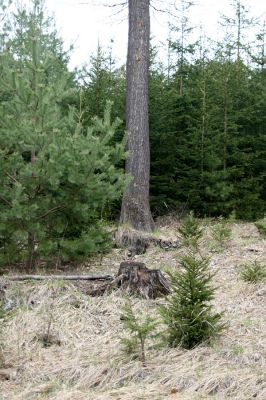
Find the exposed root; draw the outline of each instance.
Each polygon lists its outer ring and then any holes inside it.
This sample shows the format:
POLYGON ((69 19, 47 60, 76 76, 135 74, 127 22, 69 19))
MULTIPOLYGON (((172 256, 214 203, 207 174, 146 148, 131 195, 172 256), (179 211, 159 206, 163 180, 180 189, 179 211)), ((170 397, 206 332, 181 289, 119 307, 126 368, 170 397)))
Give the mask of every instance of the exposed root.
POLYGON ((178 239, 174 240, 166 240, 168 239, 158 237, 150 233, 143 232, 139 231, 129 228, 120 227, 114 234, 114 240, 116 247, 123 248, 127 249, 127 256, 130 257, 146 253, 146 250, 151 246, 158 246, 165 250, 169 250, 177 248, 179 245, 178 239))

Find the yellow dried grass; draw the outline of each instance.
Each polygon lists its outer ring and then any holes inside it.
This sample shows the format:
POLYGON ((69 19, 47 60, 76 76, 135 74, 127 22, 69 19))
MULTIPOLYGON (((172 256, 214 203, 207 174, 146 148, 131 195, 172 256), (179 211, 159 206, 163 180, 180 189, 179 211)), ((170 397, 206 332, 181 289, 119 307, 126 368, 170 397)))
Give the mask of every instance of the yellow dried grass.
MULTIPOLYGON (((215 302, 216 310, 226 312, 224 317, 229 323, 229 327, 220 339, 209 346, 202 345, 190 351, 179 349, 161 349, 147 348, 147 368, 143 368, 140 361, 132 359, 121 352, 120 339, 123 328, 120 319, 121 306, 126 300, 120 292, 97 298, 91 298, 81 293, 73 284, 59 285, 55 283, 11 283, 6 294, 15 302, 17 307, 6 323, 3 344, 5 362, 15 368, 16 373, 12 380, 1 382, 0 400, 98 400, 121 399, 126 400, 195 399, 226 399, 245 400, 255 398, 259 400, 266 400, 266 341, 265 284, 250 285, 241 281, 238 275, 237 265, 247 259, 265 261, 265 240, 259 238, 252 224, 233 224, 233 238, 223 253, 212 254, 211 269, 217 273, 215 285, 218 286, 215 302), (44 347, 41 339, 46 331, 51 320, 50 336, 51 347, 44 347), (256 248, 256 252, 249 249, 256 248)), ((176 269, 178 259, 184 250, 165 252, 150 248, 146 254, 137 258, 147 263, 147 267, 156 268, 163 264, 176 269)), ((134 309, 140 312, 155 313, 157 304, 164 300, 150 301, 133 299, 134 309)), ((207 247, 208 231, 201 249, 203 253, 210 254, 207 247)), ((108 255, 102 262, 106 266, 111 263, 112 256, 108 255)), ((116 249, 115 255, 117 264, 122 256, 116 249)))

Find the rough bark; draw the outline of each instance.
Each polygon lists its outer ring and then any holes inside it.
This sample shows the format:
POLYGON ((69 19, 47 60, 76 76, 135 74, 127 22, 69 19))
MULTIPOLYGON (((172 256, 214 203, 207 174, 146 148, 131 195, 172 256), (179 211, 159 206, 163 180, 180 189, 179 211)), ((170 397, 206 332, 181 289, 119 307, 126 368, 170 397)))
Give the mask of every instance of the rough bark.
POLYGON ((120 222, 129 224, 135 229, 149 232, 153 230, 154 225, 150 209, 149 198, 150 159, 149 136, 148 105, 148 77, 150 26, 149 7, 150 0, 128 0, 129 18, 128 45, 126 80, 127 80, 126 103, 126 123, 128 138, 127 149, 129 153, 126 163, 126 172, 131 175, 132 179, 123 197, 120 222))
POLYGON ((132 256, 139 254, 144 254, 149 246, 158 246, 165 250, 171 250, 176 248, 181 245, 180 241, 177 237, 175 240, 170 239, 161 238, 150 233, 141 232, 130 228, 125 227, 119 227, 117 231, 114 233, 113 240, 116 247, 126 249, 132 253, 132 256))
POLYGON ((144 263, 138 262, 126 261, 121 263, 118 273, 118 286, 130 293, 140 295, 146 298, 150 298, 154 299, 160 296, 167 295, 171 292, 167 281, 162 274, 160 270, 151 270, 146 267, 144 263))
POLYGON ((140 296, 149 299, 149 298, 154 299, 158 297, 168 295, 170 292, 168 282, 162 274, 160 270, 151 270, 146 267, 144 263, 129 261, 125 261, 120 264, 120 267, 116 277, 109 284, 108 282, 100 285, 96 285, 83 288, 84 293, 91 296, 100 296, 111 293, 114 290, 119 289, 135 296, 140 296))

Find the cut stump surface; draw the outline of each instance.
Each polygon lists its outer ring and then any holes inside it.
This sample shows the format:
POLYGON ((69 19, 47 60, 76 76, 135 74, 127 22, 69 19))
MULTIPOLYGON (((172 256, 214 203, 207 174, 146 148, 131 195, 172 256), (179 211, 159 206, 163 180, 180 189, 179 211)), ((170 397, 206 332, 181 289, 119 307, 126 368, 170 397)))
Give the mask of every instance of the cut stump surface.
POLYGON ((120 266, 117 277, 118 285, 121 289, 125 290, 132 294, 136 294, 148 298, 155 299, 155 298, 169 294, 170 292, 169 286, 167 281, 159 269, 150 270, 146 267, 144 263, 138 262, 129 261, 125 261, 120 264, 120 266))

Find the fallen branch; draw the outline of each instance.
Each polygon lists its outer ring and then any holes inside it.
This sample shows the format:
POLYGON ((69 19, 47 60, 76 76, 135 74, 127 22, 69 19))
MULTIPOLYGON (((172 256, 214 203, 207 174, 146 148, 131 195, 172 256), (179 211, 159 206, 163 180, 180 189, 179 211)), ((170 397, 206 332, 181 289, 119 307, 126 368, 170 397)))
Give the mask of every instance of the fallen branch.
POLYGON ((114 280, 113 276, 109 275, 12 275, 8 276, 5 276, 5 279, 13 281, 38 280, 89 280, 114 280))

